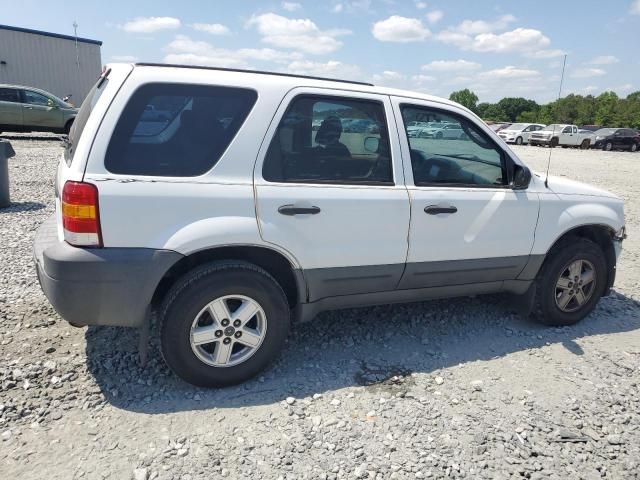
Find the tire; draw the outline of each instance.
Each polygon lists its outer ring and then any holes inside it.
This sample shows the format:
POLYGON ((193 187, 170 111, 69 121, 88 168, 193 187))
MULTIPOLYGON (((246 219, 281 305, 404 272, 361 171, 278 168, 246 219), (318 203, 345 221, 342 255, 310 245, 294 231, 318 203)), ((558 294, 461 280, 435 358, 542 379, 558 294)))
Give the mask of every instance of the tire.
POLYGON ((523 143, 523 138, 519 136, 519 137, 516 138, 515 143, 517 145, 522 145, 523 143))
POLYGON ((583 140, 580 146, 580 149, 586 150, 590 148, 590 142, 588 139, 584 139, 586 140, 583 140))
POLYGON ((636 143, 632 143, 631 148, 630 146, 630 151, 632 152, 636 152, 638 149, 638 145, 636 143))
POLYGON ((443 138, 443 134, 441 132, 437 132, 435 136, 436 139, 441 139, 443 138))
POLYGON ((613 150, 613 146, 612 142, 606 142, 602 147, 604 151, 611 151, 613 150))
POLYGON ((559 139, 555 137, 551 139, 550 144, 549 144, 551 148, 554 148, 558 146, 559 144, 559 139))
POLYGON ((599 246, 590 240, 578 237, 570 237, 552 249, 536 279, 536 296, 534 305, 533 316, 541 323, 551 326, 566 326, 575 324, 592 312, 605 290, 607 282, 607 269, 603 253, 599 246), (568 284, 575 289, 575 285, 565 283, 563 287, 558 286, 562 278, 566 283, 568 275, 570 266, 576 265, 576 262, 582 262, 581 274, 584 281, 587 277, 587 272, 592 271, 594 275, 592 282, 585 282, 580 289, 583 301, 581 305, 578 296, 569 294, 568 284), (560 306, 564 304, 564 309, 560 306))
POLYGON ((206 264, 189 272, 179 279, 169 291, 161 308, 160 344, 163 357, 172 371, 186 382, 203 387, 223 387, 240 383, 256 375, 270 364, 279 354, 287 337, 290 321, 290 312, 285 293, 273 277, 264 270, 251 263, 240 261, 225 261, 206 264), (242 328, 236 324, 232 316, 246 305, 258 308, 242 328), (200 346, 192 343, 192 332, 197 328, 204 335, 203 327, 209 327, 206 339, 200 346), (228 340, 227 366, 213 366, 218 357, 218 353, 225 351, 222 344, 228 340), (222 301, 227 309, 214 308, 215 316, 205 308, 212 304, 219 306, 222 301), (251 348, 239 342, 250 338, 256 346, 251 348), (218 318, 219 324, 213 319, 219 316, 225 317, 220 312, 229 314, 230 319, 218 318), (238 333, 242 334, 243 340, 237 338, 238 333))
POLYGON ((73 124, 73 120, 70 120, 65 124, 64 129, 64 134, 68 135, 73 124))

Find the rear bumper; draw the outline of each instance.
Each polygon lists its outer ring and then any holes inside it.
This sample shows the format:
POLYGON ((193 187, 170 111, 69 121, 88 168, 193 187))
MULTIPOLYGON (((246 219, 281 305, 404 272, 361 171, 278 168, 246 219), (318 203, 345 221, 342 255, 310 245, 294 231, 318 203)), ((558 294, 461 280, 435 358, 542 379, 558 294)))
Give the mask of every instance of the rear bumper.
POLYGON ((551 144, 551 140, 546 140, 529 138, 528 143, 531 145, 543 145, 547 146, 551 144))
POLYGON ((39 282, 50 303, 65 320, 76 326, 99 325, 136 327, 142 324, 156 287, 170 267, 183 257, 180 253, 167 250, 136 248, 116 248, 86 249, 74 247, 57 239, 55 218, 51 217, 37 231, 34 247, 34 255, 39 282))

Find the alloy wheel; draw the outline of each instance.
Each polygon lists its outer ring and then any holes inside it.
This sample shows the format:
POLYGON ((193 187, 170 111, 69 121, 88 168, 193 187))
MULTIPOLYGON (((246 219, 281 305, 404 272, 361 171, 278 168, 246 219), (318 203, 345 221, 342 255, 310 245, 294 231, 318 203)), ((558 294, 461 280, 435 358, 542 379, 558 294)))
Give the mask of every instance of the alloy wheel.
POLYGON ((555 292, 555 301, 557 306, 561 311, 569 313, 574 312, 578 310, 589 301, 595 290, 596 284, 596 274, 595 269, 592 263, 586 260, 575 260, 566 266, 562 271, 556 283, 555 292))
POLYGON ((244 362, 257 352, 265 337, 267 329, 267 321, 265 313, 260 304, 251 298, 241 295, 227 295, 216 299, 205 306, 196 316, 192 324, 190 332, 190 340, 192 351, 205 364, 216 367, 231 367, 244 362))

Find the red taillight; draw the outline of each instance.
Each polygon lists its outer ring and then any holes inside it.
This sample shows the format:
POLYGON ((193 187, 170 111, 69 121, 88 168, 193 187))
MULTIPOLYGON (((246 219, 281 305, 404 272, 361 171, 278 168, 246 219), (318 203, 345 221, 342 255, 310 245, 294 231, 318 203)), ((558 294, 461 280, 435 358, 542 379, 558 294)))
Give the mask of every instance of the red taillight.
POLYGON ((98 191, 95 185, 86 183, 79 182, 67 181, 64 186, 62 194, 61 205, 64 234, 65 240, 70 244, 75 246, 90 247, 102 247, 102 240, 100 228, 98 201, 98 191))

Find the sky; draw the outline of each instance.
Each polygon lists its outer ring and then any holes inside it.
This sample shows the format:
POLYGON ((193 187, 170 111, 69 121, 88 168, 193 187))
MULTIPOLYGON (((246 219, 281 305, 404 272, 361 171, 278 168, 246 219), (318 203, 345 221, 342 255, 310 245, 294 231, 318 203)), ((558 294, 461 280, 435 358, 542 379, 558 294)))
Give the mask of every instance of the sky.
POLYGON ((640 0, 539 0, 533 1, 467 0, 377 0, 253 1, 249 0, 173 1, 76 0, 54 1, 21 0, 17 9, 15 1, 0 0, 1 24, 73 35, 73 21, 78 23, 78 36, 103 41, 102 62, 162 62, 277 71, 364 81, 446 97, 453 91, 465 88, 473 90, 482 101, 496 101, 505 96, 523 96, 543 103, 554 100, 558 96, 563 58, 568 55, 562 94, 597 94, 611 89, 621 96, 640 89, 640 0))

